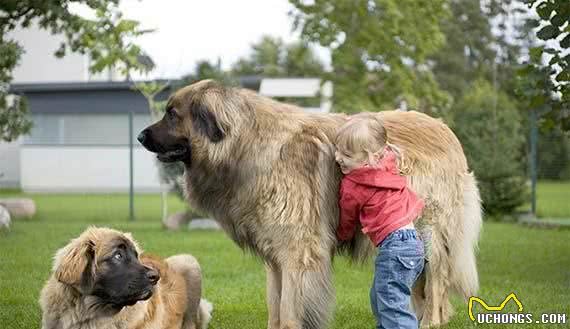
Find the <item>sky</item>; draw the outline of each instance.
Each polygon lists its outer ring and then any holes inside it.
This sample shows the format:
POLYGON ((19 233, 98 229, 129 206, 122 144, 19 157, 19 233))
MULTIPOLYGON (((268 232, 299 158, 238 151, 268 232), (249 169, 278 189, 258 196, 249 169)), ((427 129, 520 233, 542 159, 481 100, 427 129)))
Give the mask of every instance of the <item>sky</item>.
MULTIPOLYGON (((157 66, 151 78, 177 78, 192 71, 197 61, 202 59, 221 60, 223 68, 228 68, 239 58, 248 54, 252 44, 260 39, 263 34, 280 37, 287 42, 299 39, 299 33, 292 32, 292 19, 288 14, 292 7, 287 0, 139 0, 123 0, 120 7, 126 18, 134 19, 141 22, 143 28, 155 29, 155 32, 142 36, 137 42, 152 58, 157 66)), ((318 48, 317 53, 325 63, 329 63, 327 50, 318 48)))
MULTIPOLYGON (((154 32, 141 36, 137 42, 156 64, 156 68, 150 75, 143 77, 134 75, 133 78, 176 78, 192 72, 197 61, 207 59, 215 62, 220 57, 223 69, 228 69, 238 58, 248 55, 252 44, 260 40, 263 34, 282 38, 286 43, 299 39, 299 33, 292 31, 292 18, 288 14, 293 8, 287 0, 121 0, 120 8, 126 18, 138 20, 144 29, 154 29, 154 32)), ((322 47, 314 46, 316 53, 330 70, 330 52, 322 47)), ((80 8, 74 8, 81 14, 91 16, 80 8)))

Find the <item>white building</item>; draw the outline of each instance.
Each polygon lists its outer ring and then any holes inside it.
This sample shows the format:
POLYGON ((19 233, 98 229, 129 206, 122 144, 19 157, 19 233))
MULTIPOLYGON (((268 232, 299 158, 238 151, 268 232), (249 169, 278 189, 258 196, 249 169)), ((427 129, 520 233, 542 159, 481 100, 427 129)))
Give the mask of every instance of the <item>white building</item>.
MULTIPOLYGON (((34 125, 30 134, 21 138, 15 143, 0 143, 0 187, 18 187, 27 192, 103 192, 128 191, 130 182, 129 112, 133 114, 133 143, 134 186, 136 191, 160 191, 160 184, 153 154, 147 151, 136 142, 136 135, 151 122, 146 101, 141 94, 134 90, 131 82, 117 81, 120 77, 110 71, 99 75, 90 75, 88 57, 71 53, 62 59, 55 58, 53 54, 63 39, 38 29, 14 31, 11 36, 23 45, 26 52, 14 73, 14 83, 11 87, 12 92, 25 95, 28 101, 34 125)), ((240 82, 244 87, 256 90, 265 95, 273 97, 312 97, 321 96, 321 105, 307 109, 311 111, 330 111, 331 84, 321 86, 320 79, 265 79, 258 77, 243 77, 240 82)), ((159 97, 166 98, 170 90, 166 89, 159 97)))
POLYGON ((133 126, 134 186, 137 191, 159 191, 158 171, 155 167, 154 155, 146 150, 136 142, 136 135, 145 127, 151 123, 145 98, 132 88, 131 82, 97 82, 83 83, 20 84, 12 86, 12 91, 26 95, 32 114, 34 126, 30 134, 22 138, 19 150, 19 185, 24 191, 99 192, 127 191, 129 187, 130 165, 129 113, 133 112, 133 126))
MULTIPOLYGON (((0 187, 19 187, 26 191, 103 191, 124 190, 128 183, 129 172, 124 172, 125 160, 128 166, 128 140, 126 136, 128 128, 128 109, 122 108, 120 103, 111 107, 105 101, 110 101, 118 97, 131 105, 141 106, 135 118, 135 130, 151 122, 143 96, 134 103, 125 94, 135 97, 139 96, 130 89, 130 84, 115 82, 124 79, 111 69, 96 75, 89 73, 89 56, 71 53, 62 58, 56 58, 53 54, 64 40, 62 36, 52 34, 45 30, 33 26, 26 29, 18 29, 9 33, 7 38, 16 40, 25 50, 18 65, 13 72, 12 91, 25 94, 29 102, 34 126, 29 136, 25 136, 12 143, 0 143, 0 187), (79 166, 86 170, 80 177, 79 166), (103 110, 92 110, 99 107, 103 110)), ((136 179, 141 189, 157 189, 158 181, 152 161, 136 161, 151 168, 136 168, 142 178, 136 179)), ((135 149, 135 160, 147 154, 137 145, 135 149)))
POLYGON ((13 72, 13 83, 43 83, 66 82, 107 81, 118 81, 124 78, 117 73, 110 70, 97 74, 91 74, 89 71, 89 56, 80 54, 68 53, 64 58, 58 58, 53 55, 64 40, 63 36, 53 34, 34 25, 32 25, 27 29, 19 28, 8 33, 7 39, 14 39, 23 47, 24 51, 21 57, 19 64, 13 72))

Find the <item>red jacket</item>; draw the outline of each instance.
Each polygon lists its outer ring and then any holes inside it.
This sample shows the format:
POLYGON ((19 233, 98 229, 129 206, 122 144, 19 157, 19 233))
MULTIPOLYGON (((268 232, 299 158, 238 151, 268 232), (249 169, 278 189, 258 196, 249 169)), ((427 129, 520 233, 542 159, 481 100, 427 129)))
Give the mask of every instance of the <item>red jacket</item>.
POLYGON ((387 235, 417 219, 423 210, 424 202, 411 190, 407 186, 406 177, 399 175, 397 167, 395 154, 388 150, 377 168, 366 167, 355 169, 343 177, 340 188, 340 220, 337 234, 338 240, 349 240, 354 236, 356 225, 360 222, 363 233, 367 234, 377 247, 387 235))

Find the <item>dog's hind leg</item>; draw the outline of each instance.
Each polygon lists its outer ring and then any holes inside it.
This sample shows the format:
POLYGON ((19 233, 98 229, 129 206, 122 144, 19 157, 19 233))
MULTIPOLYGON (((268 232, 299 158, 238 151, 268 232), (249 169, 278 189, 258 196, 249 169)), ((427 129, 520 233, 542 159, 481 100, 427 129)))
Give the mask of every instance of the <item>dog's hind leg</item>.
POLYGON ((268 310, 268 329, 280 329, 280 315, 281 293, 282 286, 281 281, 281 271, 274 265, 266 265, 267 294, 266 299, 268 310))
POLYGON ((429 326, 443 324, 448 322, 453 313, 449 298, 449 293, 454 291, 466 300, 477 292, 478 286, 478 277, 475 252, 481 228, 482 218, 479 193, 475 178, 472 174, 465 174, 455 181, 461 184, 447 184, 458 187, 447 192, 448 198, 440 198, 442 206, 432 227, 432 238, 429 259, 426 272, 426 308, 425 315, 421 322, 422 326, 429 326))
POLYGON ((441 208, 437 218, 431 222, 437 223, 432 226, 432 238, 429 259, 426 267, 425 310, 421 323, 422 327, 433 326, 447 323, 454 312, 449 301, 449 294, 454 291, 466 300, 478 291, 478 277, 475 253, 477 242, 481 227, 482 219, 479 194, 474 176, 470 174, 464 174, 459 182, 463 184, 458 186, 454 193, 449 193, 448 203, 440 203, 448 205, 441 208))
POLYGON ((455 225, 456 229, 450 233, 451 281, 451 285, 456 293, 466 301, 478 291, 479 284, 476 260, 476 250, 482 224, 482 216, 481 203, 477 183, 473 174, 465 174, 463 177, 463 200, 461 212, 458 215, 461 220, 455 225))
POLYGON ((447 242, 440 229, 435 229, 432 234, 431 248, 424 271, 425 277, 425 282, 424 291, 425 299, 424 308, 421 321, 421 327, 425 327, 438 326, 447 323, 453 313, 452 307, 449 301, 450 281, 450 266, 449 249, 447 242))
POLYGON ((192 255, 177 255, 167 258, 166 261, 171 269, 181 274, 184 278, 186 282, 187 306, 184 316, 182 328, 185 329, 198 329, 198 313, 200 305, 201 293, 201 269, 197 261, 192 255))

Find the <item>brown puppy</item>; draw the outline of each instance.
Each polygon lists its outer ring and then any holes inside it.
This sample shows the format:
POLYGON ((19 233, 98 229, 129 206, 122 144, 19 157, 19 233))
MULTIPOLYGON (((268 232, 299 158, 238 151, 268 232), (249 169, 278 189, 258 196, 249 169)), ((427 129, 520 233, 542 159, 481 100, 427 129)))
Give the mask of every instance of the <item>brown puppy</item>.
MULTIPOLYGON (((259 255, 267 265, 267 301, 269 313, 268 329, 326 329, 334 303, 334 292, 332 284, 332 258, 338 247, 335 234, 338 223, 338 191, 341 173, 335 161, 332 142, 338 127, 347 120, 345 114, 309 114, 296 107, 278 102, 244 89, 225 87, 213 81, 202 81, 178 90, 169 100, 164 118, 141 132, 138 139, 149 150, 156 153, 162 162, 181 161, 185 164, 186 194, 193 207, 211 215, 238 245, 259 255)), ((388 141, 400 147, 404 154, 403 164, 411 187, 426 201, 426 208, 417 226, 428 246, 428 262, 420 279, 414 288, 414 308, 422 326, 439 325, 448 321, 452 313, 449 294, 456 291, 462 298, 475 294, 478 288, 478 277, 475 259, 475 249, 481 225, 481 207, 475 178, 469 171, 461 145, 451 130, 440 121, 421 113, 388 111, 374 114, 363 114, 382 121, 388 132, 388 141)), ((360 233, 347 246, 353 257, 358 259, 374 250, 368 238, 360 233)))
POLYGON ((141 255, 141 250, 130 234, 106 228, 90 228, 57 252, 54 260, 53 273, 42 290, 39 303, 43 312, 42 329, 201 329, 206 328, 210 318, 211 304, 201 298, 201 270, 195 258, 189 255, 177 255, 164 260, 154 256, 141 255))

